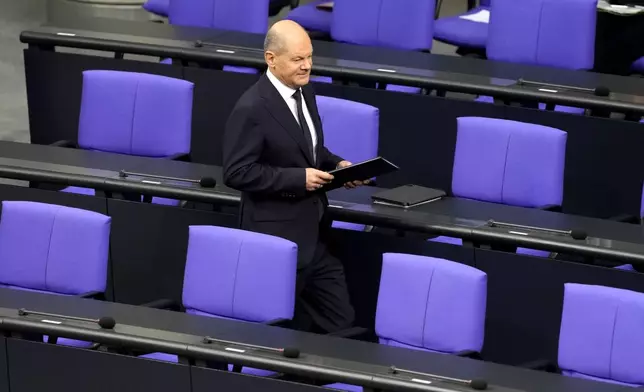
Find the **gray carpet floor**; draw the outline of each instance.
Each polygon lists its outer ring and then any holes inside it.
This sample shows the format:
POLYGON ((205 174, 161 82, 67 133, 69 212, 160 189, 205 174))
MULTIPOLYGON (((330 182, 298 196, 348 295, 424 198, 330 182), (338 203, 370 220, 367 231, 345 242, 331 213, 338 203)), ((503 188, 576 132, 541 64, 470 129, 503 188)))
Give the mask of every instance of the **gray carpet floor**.
MULTIPOLYGON (((62 0, 0 0, 0 140, 7 140, 29 142, 29 127, 22 51, 25 46, 19 40, 20 32, 46 22, 48 1, 53 2, 62 0)), ((441 16, 457 14, 464 11, 466 7, 466 0, 445 0, 442 7, 441 16)), ((440 54, 454 54, 455 48, 435 41, 432 52, 440 54)), ((284 10, 281 14, 271 21, 278 20, 286 14, 288 10, 284 10)), ((130 18, 121 11, 118 17, 130 18)), ((141 11, 130 11, 138 16, 141 11)), ((302 0, 303 4, 313 0, 302 0)))

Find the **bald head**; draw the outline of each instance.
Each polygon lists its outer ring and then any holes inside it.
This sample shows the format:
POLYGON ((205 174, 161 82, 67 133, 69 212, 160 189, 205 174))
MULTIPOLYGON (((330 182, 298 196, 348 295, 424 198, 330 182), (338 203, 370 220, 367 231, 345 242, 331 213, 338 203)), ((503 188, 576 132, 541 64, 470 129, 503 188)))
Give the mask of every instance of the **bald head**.
POLYGON ((283 20, 276 23, 269 29, 264 42, 265 59, 270 71, 283 83, 292 88, 298 88, 308 83, 310 74, 312 55, 312 44, 307 32, 298 23, 288 20, 283 20))
POLYGON ((288 20, 282 20, 277 22, 271 27, 267 33, 264 44, 264 50, 279 53, 289 46, 302 41, 308 41, 310 45, 310 39, 306 31, 296 22, 288 20))

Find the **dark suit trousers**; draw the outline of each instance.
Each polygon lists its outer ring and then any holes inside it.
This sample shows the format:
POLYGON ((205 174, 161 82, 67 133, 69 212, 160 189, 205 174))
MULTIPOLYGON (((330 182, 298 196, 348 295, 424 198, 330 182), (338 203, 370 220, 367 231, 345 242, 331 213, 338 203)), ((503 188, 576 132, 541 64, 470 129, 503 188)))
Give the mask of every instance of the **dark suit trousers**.
POLYGON ((314 256, 310 263, 298 269, 297 277, 295 314, 293 320, 293 325, 295 329, 308 332, 325 333, 338 331, 350 327, 354 320, 354 310, 350 302, 343 267, 340 261, 331 255, 322 241, 318 241, 314 256))

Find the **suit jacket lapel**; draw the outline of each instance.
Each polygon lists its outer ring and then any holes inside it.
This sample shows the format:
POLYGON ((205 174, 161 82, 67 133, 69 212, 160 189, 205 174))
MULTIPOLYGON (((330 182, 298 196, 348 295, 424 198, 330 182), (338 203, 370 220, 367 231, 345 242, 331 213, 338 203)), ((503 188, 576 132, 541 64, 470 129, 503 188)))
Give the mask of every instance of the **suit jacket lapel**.
POLYGON ((262 75, 259 81, 260 92, 264 99, 264 102, 269 112, 282 126, 296 142, 310 165, 314 168, 314 162, 310 152, 303 132, 288 106, 282 97, 269 80, 266 75, 262 75))

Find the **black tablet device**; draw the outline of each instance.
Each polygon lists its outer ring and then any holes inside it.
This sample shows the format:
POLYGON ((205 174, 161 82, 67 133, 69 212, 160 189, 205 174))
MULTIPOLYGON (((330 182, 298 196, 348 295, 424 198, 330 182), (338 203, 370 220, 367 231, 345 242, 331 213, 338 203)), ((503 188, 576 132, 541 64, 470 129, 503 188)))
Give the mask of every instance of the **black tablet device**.
POLYGON ((322 187, 322 191, 328 191, 342 187, 345 183, 355 181, 362 181, 398 170, 399 169, 396 165, 381 157, 377 157, 372 159, 358 163, 342 168, 331 171, 328 173, 333 175, 334 179, 328 184, 322 187))

